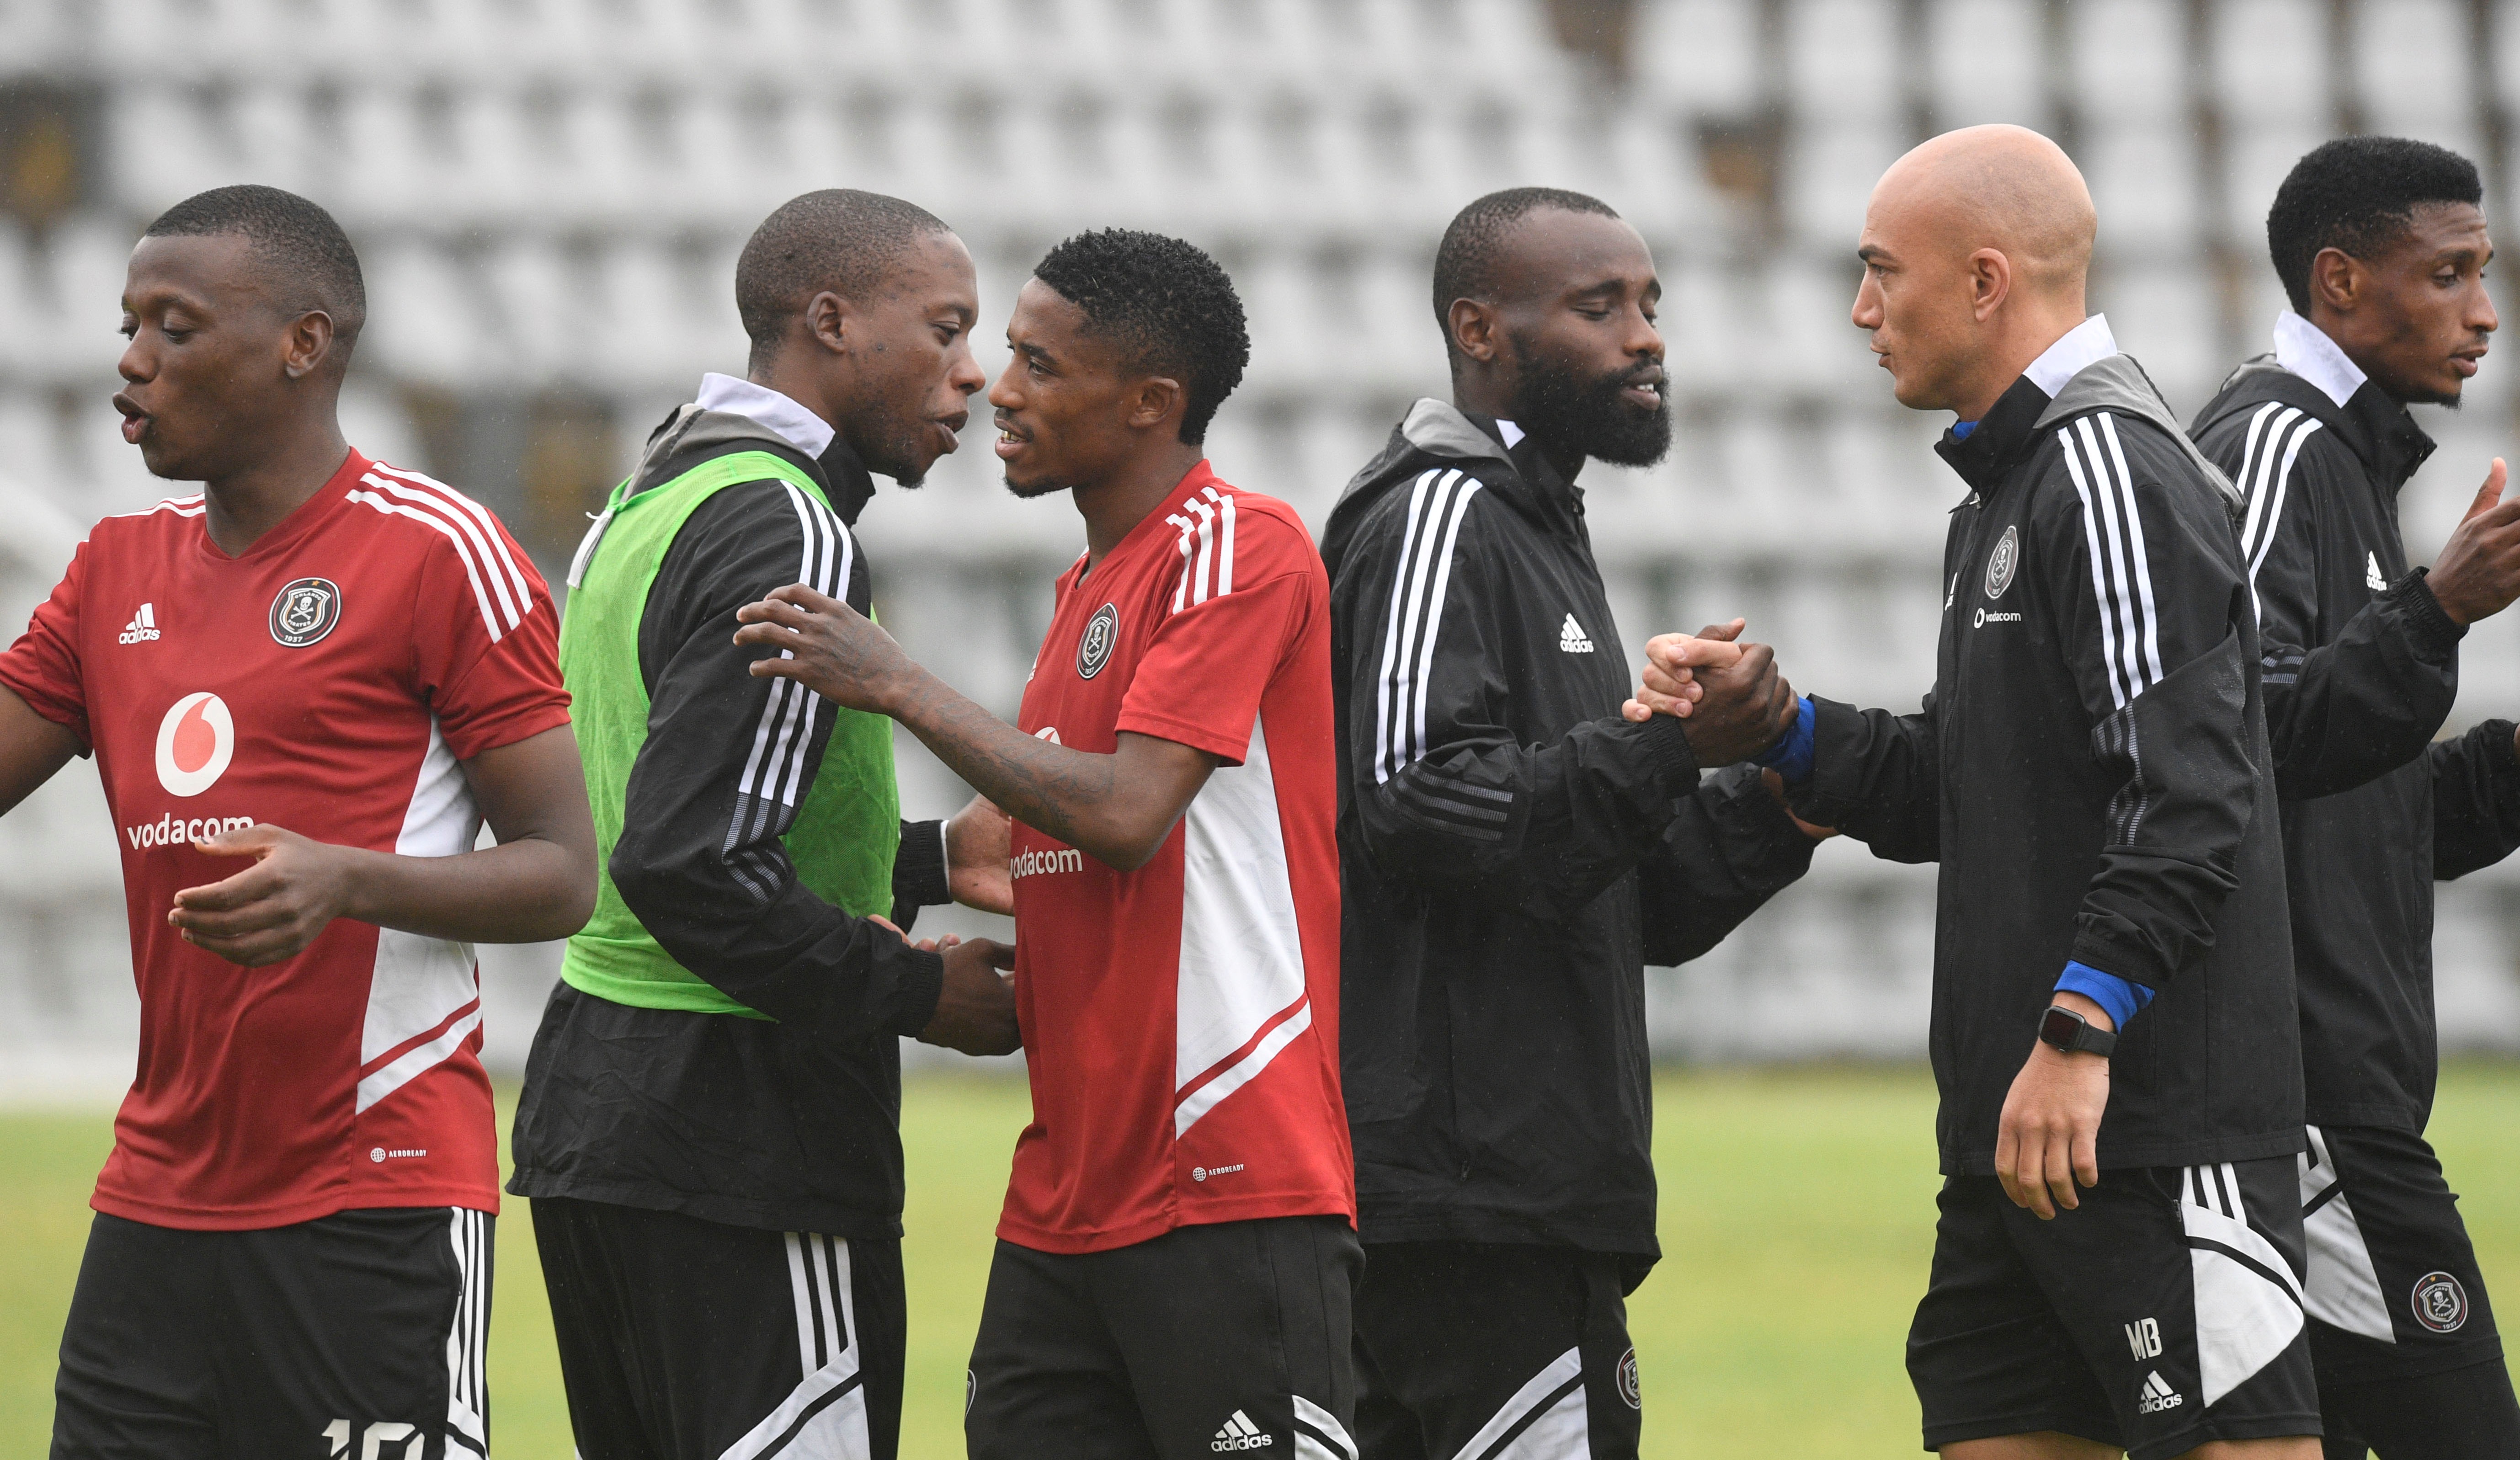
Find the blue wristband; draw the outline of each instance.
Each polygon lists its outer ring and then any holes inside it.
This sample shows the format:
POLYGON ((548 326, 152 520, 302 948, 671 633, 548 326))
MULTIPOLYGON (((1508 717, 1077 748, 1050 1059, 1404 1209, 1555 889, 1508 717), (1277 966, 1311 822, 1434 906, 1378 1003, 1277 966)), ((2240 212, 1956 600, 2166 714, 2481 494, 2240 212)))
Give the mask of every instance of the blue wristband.
POLYGON ((1796 717, 1791 727, 1769 750, 1752 758, 1756 764, 1778 771, 1784 781, 1795 786, 1809 779, 1813 771, 1816 753, 1815 737, 1816 713, 1811 698, 1799 697, 1796 717))
POLYGON ((2090 998, 2109 1014, 2117 1029, 2122 1031, 2134 1015, 2148 1005, 2154 995, 2154 990, 2078 962, 2069 961, 2054 986, 2057 992, 2072 991, 2090 998))

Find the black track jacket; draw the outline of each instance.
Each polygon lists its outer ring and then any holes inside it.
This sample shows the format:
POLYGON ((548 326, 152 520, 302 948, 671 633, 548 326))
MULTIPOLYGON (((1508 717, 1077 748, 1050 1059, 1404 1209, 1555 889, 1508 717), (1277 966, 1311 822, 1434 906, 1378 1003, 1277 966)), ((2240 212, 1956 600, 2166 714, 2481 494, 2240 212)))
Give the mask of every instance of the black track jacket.
MULTIPOLYGON (((653 578, 639 627, 640 665, 652 708, 611 870, 633 911, 677 963, 777 1020, 626 1006, 557 983, 534 1040, 512 1140, 516 1196, 572 1198, 686 1214, 730 1225, 880 1240, 899 1236, 903 1195, 898 1037, 924 1027, 940 995, 941 958, 824 902, 788 874, 767 904, 735 877, 734 854, 751 849, 786 870, 785 819, 744 843, 731 834, 742 772, 772 683, 748 673, 755 652, 733 645, 737 609, 799 578, 806 531, 786 482, 772 479, 725 487, 687 519, 653 578)), ((776 453, 814 475, 844 523, 853 526, 874 482, 846 445, 835 441, 819 461, 746 416, 685 405, 657 429, 636 472, 637 490, 660 485, 712 458, 741 450, 776 453)), ((948 901, 937 823, 905 823, 892 885, 906 905, 948 901)), ((864 553, 852 551, 844 598, 863 614, 872 593, 864 553)), ((818 716, 801 778, 811 785, 833 720, 818 716)))
POLYGON ((1813 846, 1745 767, 1699 786, 1699 769, 1678 719, 1630 724, 1617 716, 1633 683, 1591 551, 1580 492, 1526 442, 1508 453, 1494 422, 1422 398, 1332 511, 1322 549, 1332 577, 1333 671, 1339 720, 1343 1080, 1355 1144, 1363 1240, 1552 1244, 1630 1255, 1637 1280, 1658 1255, 1642 965, 1694 958, 1808 867, 1813 846))
POLYGON ((2455 698, 2457 645, 2465 630, 2444 615, 2419 570, 2408 571, 2398 518, 2399 489, 2435 447, 2404 407, 2366 380, 2340 405, 2320 387, 2264 357, 2241 367, 2196 419, 2193 437, 2244 492, 2243 540, 2260 614, 2268 727, 2276 763, 2303 1041, 2307 1118, 2314 1123, 2388 1126, 2420 1133, 2428 1120, 2439 1065, 2432 980, 2433 884, 2491 864, 2520 845, 2520 774, 2510 721, 2488 721, 2456 740, 2433 742, 2455 698))
POLYGON ((2016 382, 1964 441, 1947 434, 1938 450, 1972 489, 1951 518, 1936 686, 1918 714, 1901 716, 1818 700, 1815 773, 1795 803, 1804 819, 1839 827, 1890 860, 1941 862, 1930 1050, 1942 1098, 1937 1133, 1945 1174, 1992 1174, 2000 1113, 2065 962, 2072 959, 2158 991, 2119 1035, 2097 1154, 2103 1167, 2184 1165, 2285 1155, 2303 1148, 2301 1076, 2274 790, 2260 702, 2257 634, 2225 479, 2198 455, 2134 360, 2114 353, 2083 368, 2051 398, 2028 377, 2016 382))

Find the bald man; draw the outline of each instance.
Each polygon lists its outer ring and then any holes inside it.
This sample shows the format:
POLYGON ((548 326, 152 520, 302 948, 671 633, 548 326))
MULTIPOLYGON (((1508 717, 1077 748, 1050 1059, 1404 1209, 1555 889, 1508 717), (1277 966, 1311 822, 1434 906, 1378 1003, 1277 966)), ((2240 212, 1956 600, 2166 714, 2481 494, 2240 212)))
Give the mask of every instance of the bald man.
POLYGON ((1766 649, 1732 646, 1687 720, 1621 721, 1628 677, 1574 481, 1589 458, 1646 466, 1670 444, 1654 261, 1638 232, 1598 199, 1525 187, 1475 200, 1450 225, 1437 253, 1432 303, 1452 359, 1451 399, 1419 399, 1335 506, 1322 543, 1331 573, 1332 666, 1341 733, 1342 1064, 1367 1268, 1355 1300, 1361 1450, 1375 1460, 1510 1454, 1535 1460, 1634 1457, 1642 1403, 1623 1302, 1659 1257, 1642 969, 1699 955, 1808 867, 1813 845, 1747 766, 1700 782, 1700 769, 1739 762, 1770 748, 1792 702, 1766 649))
POLYGON ((516 1125, 514 1193, 529 1197, 578 1453, 585 1460, 679 1460, 715 1455, 891 1457, 896 1449, 905 1342, 898 1039, 905 1035, 973 1053, 1009 1053, 1017 1043, 1012 998, 997 971, 1012 954, 991 942, 912 945, 883 914, 954 897, 1001 912, 1011 908, 1005 818, 978 801, 949 824, 899 822, 889 723, 749 672, 760 652, 734 644, 737 609, 799 579, 867 612, 872 586, 852 529, 879 473, 913 485, 949 450, 982 377, 967 343, 976 307, 973 268, 962 242, 924 209, 881 195, 832 189, 795 198, 761 224, 739 259, 734 296, 753 348, 745 377, 713 374, 660 427, 577 551, 559 657, 580 727, 603 873, 593 920, 573 938, 533 1047, 516 1125))
MULTIPOLYGON (((1853 311, 1906 406, 1958 417, 1937 448, 1968 486, 1947 536, 1937 683, 1915 715, 1812 701, 1806 775, 1790 788, 1797 815, 1846 832, 1888 860, 1941 862, 1931 1049, 1940 1091, 1941 1215, 1932 1277, 1908 1342, 1926 1445, 1958 1460, 2097 1456, 2318 1456, 2319 1425, 2302 1308, 2303 1237, 2296 1179, 2303 1101, 2275 798, 2261 704, 2257 627, 2224 477, 2197 454, 2145 376, 2084 304, 2094 211, 2075 167, 2048 140, 2019 128, 1976 128, 1932 139, 1897 162, 1876 185, 1858 251, 1866 269, 1853 311)), ((1657 642, 1648 689, 1670 690, 1683 647, 1657 642)))

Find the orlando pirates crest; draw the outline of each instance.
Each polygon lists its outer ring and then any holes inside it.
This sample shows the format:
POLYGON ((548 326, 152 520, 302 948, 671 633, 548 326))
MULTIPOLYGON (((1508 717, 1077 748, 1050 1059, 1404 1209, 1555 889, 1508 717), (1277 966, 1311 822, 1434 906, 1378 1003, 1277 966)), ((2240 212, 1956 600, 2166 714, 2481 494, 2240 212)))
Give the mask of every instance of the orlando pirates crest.
POLYGON ((340 616, 340 590, 331 579, 309 576, 287 583, 274 600, 269 613, 269 627, 273 638, 284 647, 305 648, 322 640, 335 628, 340 616))
POLYGON ((1983 590, 1989 599, 2000 599, 2007 590, 2013 580, 2019 558, 2019 542, 2017 525, 2008 524, 1989 559, 1983 590))
POLYGON ((1097 676, 1106 664, 1116 640, 1117 613, 1115 603, 1105 603, 1090 619, 1079 639, 1076 667, 1079 678, 1089 680, 1097 676))

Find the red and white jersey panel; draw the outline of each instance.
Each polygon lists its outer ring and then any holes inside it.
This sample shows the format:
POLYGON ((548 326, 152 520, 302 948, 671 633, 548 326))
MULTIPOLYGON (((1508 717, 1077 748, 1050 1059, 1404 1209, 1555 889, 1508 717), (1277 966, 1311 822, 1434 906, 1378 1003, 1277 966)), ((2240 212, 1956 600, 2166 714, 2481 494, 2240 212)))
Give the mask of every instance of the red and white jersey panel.
POLYGON ((1088 574, 1082 560, 1058 584, 1058 605, 1022 703, 1021 728, 1080 750, 1109 753, 1126 731, 1204 750, 1221 761, 1156 857, 1123 874, 1028 826, 1013 829, 1019 995, 1036 1118, 1020 1138, 1000 1236, 1047 1252, 1088 1252, 1132 1245, 1185 1224, 1354 1211, 1353 1172, 1337 1074, 1338 904, 1327 573, 1300 521, 1285 504, 1222 483, 1203 463, 1182 481, 1174 508, 1148 516, 1088 574))
POLYGON ((195 840, 264 822, 330 844, 430 857, 470 850, 481 820, 461 761, 566 723, 553 605, 531 563, 490 513, 440 482, 351 454, 330 482, 240 558, 209 540, 199 495, 98 524, 27 631, 0 660, 0 680, 43 715, 74 730, 94 752, 120 849, 143 1025, 136 1071, 93 1203, 101 1211, 160 1225, 206 1229, 274 1227, 355 1208, 444 1205, 497 1210, 496 1140, 488 1082, 478 1064, 480 1000, 471 946, 340 920, 292 960, 246 970, 185 942, 164 921, 176 891, 232 877, 247 864, 198 850, 195 840))

